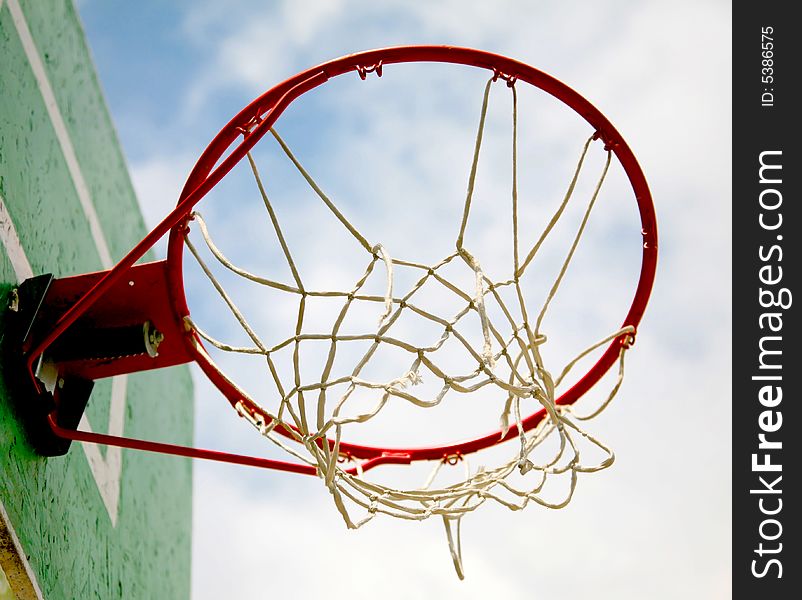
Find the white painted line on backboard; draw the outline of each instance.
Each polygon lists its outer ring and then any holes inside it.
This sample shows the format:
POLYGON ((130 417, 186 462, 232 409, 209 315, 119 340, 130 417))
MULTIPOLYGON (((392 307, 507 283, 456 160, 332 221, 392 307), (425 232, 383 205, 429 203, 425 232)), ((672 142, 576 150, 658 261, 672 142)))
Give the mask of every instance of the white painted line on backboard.
POLYGON ((21 9, 17 0, 8 0, 8 7, 33 73, 35 77, 50 118, 78 196, 87 219, 103 268, 108 269, 114 265, 94 206, 86 183, 83 176, 72 144, 43 64, 21 9))
MULTIPOLYGON (((8 0, 8 7, 46 107, 89 226, 102 266, 108 270, 113 264, 110 253, 68 132, 42 62, 18 0, 8 0)), ((91 471, 99 489, 113 526, 117 521, 121 468, 121 448, 108 446, 105 461, 96 445, 82 443, 91 471)), ((113 378, 110 405, 108 434, 122 436, 124 422, 127 376, 123 375, 113 378)), ((81 429, 92 431, 85 414, 80 423, 81 429)), ((26 256, 15 232, 15 237, 21 256, 26 256)), ((4 215, 9 216, 3 205, 4 215)))
MULTIPOLYGON (((92 468, 92 472, 99 489, 111 521, 112 527, 116 526, 121 484, 122 448, 115 446, 107 446, 105 460, 100 456, 99 447, 94 444, 82 444, 87 455, 87 459, 91 462, 88 447, 98 454, 95 460, 99 459, 102 468, 92 468)), ((122 436, 124 428, 125 408, 127 385, 127 375, 120 375, 112 378, 111 385, 111 395, 108 426, 107 430, 110 435, 122 436)), ((87 417, 83 415, 80 427, 89 431, 89 425, 87 417)))
MULTIPOLYGON (((18 600, 28 600, 28 598, 39 600, 45 600, 35 575, 30 565, 2 502, 0 500, 0 543, 0 555, 1 563, 12 587, 12 591, 18 600), (11 556, 2 555, 2 548, 7 546, 9 541, 15 553, 11 556), (23 573, 27 577, 30 588, 24 582, 20 582, 23 573), (17 572, 21 567, 22 573, 17 572)), ((2 0, 0 0, 0 9, 2 9, 2 0)))
POLYGON ((23 249, 14 225, 7 210, 4 199, 0 195, 0 237, 5 247, 7 256, 16 275, 17 283, 34 276, 33 271, 31 266, 23 249))
MULTIPOLYGON (((97 485, 113 526, 116 524, 120 491, 121 461, 121 447, 108 446, 105 460, 96 444, 82 443, 90 469, 97 485)), ((0 195, 0 237, 18 282, 22 281, 33 276, 33 271, 7 209, 4 199, 0 195)), ((122 435, 124 423, 124 412, 127 376, 123 375, 113 378, 108 432, 112 435, 122 435)), ((93 431, 85 414, 79 425, 82 430, 93 431)))

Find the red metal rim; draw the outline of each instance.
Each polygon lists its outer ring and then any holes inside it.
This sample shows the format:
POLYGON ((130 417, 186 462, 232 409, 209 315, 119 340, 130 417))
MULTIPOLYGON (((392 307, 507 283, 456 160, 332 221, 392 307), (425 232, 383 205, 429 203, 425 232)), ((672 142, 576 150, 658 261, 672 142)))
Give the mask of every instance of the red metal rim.
MULTIPOLYGON (((657 232, 655 211, 646 179, 633 153, 623 138, 603 114, 576 92, 558 80, 528 65, 499 55, 472 49, 447 46, 404 46, 363 52, 342 57, 304 71, 271 88, 239 112, 217 135, 202 154, 189 176, 178 203, 184 215, 238 163, 269 129, 294 99, 338 75, 355 72, 361 76, 391 64, 415 62, 434 62, 459 64, 486 69, 509 81, 521 81, 539 88, 566 104, 590 124, 621 164, 631 184, 640 215, 643 240, 640 276, 632 303, 621 325, 638 327, 645 310, 654 281, 657 257, 657 232)), ((449 444, 412 448, 385 448, 340 442, 340 453, 360 460, 386 456, 403 456, 409 460, 434 460, 464 455, 489 447, 516 436, 518 427, 512 426, 505 436, 498 430, 477 438, 449 444)), ((183 235, 185 224, 183 220, 171 229, 167 257, 168 284, 175 314, 180 318, 189 314, 183 283, 183 235)), ((558 404, 572 404, 597 383, 617 360, 622 345, 630 342, 629 333, 612 341, 598 360, 581 379, 557 399, 558 404)), ((214 384, 234 406, 244 398, 233 382, 221 374, 209 363, 205 353, 188 341, 188 350, 214 384)), ((522 428, 527 431, 538 425, 546 415, 541 409, 522 420, 522 428)))

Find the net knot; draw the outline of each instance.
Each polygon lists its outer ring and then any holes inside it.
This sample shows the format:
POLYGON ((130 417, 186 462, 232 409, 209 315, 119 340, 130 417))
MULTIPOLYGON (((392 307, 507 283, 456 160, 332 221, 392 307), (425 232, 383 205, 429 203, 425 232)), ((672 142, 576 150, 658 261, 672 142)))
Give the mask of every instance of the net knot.
POLYGON ((619 144, 612 139, 605 136, 601 131, 598 130, 593 134, 592 139, 595 140, 601 139, 604 144, 604 150, 608 152, 617 148, 619 144))
POLYGON ((507 87, 512 88, 517 81, 517 76, 512 75, 508 75, 495 68, 493 70, 494 74, 492 79, 493 83, 499 79, 505 80, 507 87))
POLYGON ((517 465, 521 475, 524 475, 532 470, 534 466, 533 462, 527 458, 523 457, 519 461, 517 465))
POLYGON ((244 125, 238 126, 235 129, 245 137, 247 137, 251 133, 253 129, 263 122, 263 119, 260 115, 262 109, 257 109, 257 113, 250 118, 244 125))
POLYGON ((636 333, 633 327, 633 331, 627 333, 622 337, 620 342, 621 346, 624 350, 631 348, 634 344, 636 340, 636 333))
POLYGON ((372 515, 376 513, 378 509, 379 495, 373 494, 370 498, 370 504, 368 508, 368 512, 372 515))
POLYGON ((365 66, 359 65, 356 68, 359 75, 360 79, 365 80, 368 73, 375 72, 378 77, 382 77, 382 60, 377 63, 369 66, 365 66))
POLYGON ((463 460, 463 455, 458 450, 456 453, 448 455, 444 455, 442 459, 442 463, 447 464, 453 466, 462 460, 463 460))
POLYGON ((179 232, 181 236, 187 237, 190 232, 190 223, 195 219, 196 213, 191 211, 184 219, 181 223, 179 227, 179 232))
POLYGON ((419 372, 411 370, 405 375, 405 379, 409 382, 410 385, 414 386, 419 384, 423 382, 423 379, 419 372))

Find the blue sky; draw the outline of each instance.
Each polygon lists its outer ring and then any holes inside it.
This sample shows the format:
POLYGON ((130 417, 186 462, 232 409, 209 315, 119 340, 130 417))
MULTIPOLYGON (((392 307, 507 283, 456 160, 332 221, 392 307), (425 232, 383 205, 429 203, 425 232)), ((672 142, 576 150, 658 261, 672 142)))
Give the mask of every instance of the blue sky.
MULTIPOLYGON (((196 463, 193 598, 262 597, 265 589, 295 597, 322 593, 344 598, 477 598, 492 595, 549 598, 725 598, 729 596, 730 449, 730 11, 728 2, 396 2, 317 1, 279 2, 107 3, 85 0, 77 4, 146 218, 151 225, 168 212, 197 156, 228 119, 260 92, 308 66, 357 50, 407 43, 455 44, 491 50, 527 62, 570 84, 605 113, 626 138, 641 162, 656 201, 661 238, 660 268, 653 298, 628 364, 627 380, 613 406, 588 427, 614 448, 618 460, 610 470, 582 478, 571 506, 558 512, 533 507, 516 514, 484 507, 463 522, 466 581, 459 583, 452 571, 440 522, 428 521, 420 525, 378 519, 357 532, 346 531, 324 487, 313 478, 196 463)), ((341 84, 288 112, 280 129, 323 183, 361 225, 388 245, 437 246, 422 225, 440 218, 433 201, 463 191, 483 82, 459 77, 442 90, 424 75, 407 88, 384 82, 369 87, 341 84), (405 207, 391 222, 380 206, 405 207)), ((617 292, 631 283, 632 263, 625 240, 638 226, 612 198, 588 236, 593 248, 567 285, 565 305, 553 320, 556 356, 616 326, 625 297, 617 292)), ((542 105, 522 93, 522 152, 534 153, 520 184, 536 196, 557 194, 583 140, 569 120, 538 112, 542 105)), ((340 275, 335 229, 321 224, 311 231, 302 187, 273 151, 262 155, 278 205, 299 244, 298 259, 324 279, 340 275)), ((196 376, 198 444, 258 451, 260 443, 201 376, 196 376)), ((257 239, 262 226, 239 200, 243 188, 236 175, 225 188, 230 204, 209 202, 202 207, 226 248, 243 261, 254 260, 242 238, 257 239)), ((506 193, 509 96, 494 89, 488 168, 480 182, 490 194, 506 193)), ((477 236, 494 249, 502 221, 496 204, 477 207, 477 236)), ((216 326, 217 307, 188 275, 193 314, 216 326)), ((261 327, 270 332, 287 321, 283 312, 262 310, 244 293, 243 300, 261 327)), ((260 379, 232 363, 229 367, 257 390, 260 379)), ((478 426, 468 418, 457 425, 478 426)))

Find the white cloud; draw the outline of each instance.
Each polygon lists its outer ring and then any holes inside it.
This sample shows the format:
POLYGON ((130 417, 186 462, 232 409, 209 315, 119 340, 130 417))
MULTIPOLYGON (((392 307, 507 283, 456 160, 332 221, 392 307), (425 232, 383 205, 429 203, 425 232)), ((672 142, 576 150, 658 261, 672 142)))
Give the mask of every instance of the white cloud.
MULTIPOLYGON (((130 169, 131 176, 147 228, 151 230, 159 224, 176 205, 187 176, 193 163, 191 158, 184 156, 154 156, 143 161, 131 164, 130 169)), ((160 257, 165 257, 167 235, 156 244, 156 251, 160 257)))

